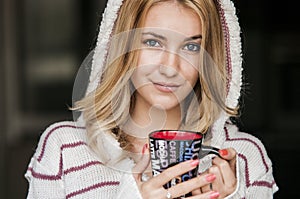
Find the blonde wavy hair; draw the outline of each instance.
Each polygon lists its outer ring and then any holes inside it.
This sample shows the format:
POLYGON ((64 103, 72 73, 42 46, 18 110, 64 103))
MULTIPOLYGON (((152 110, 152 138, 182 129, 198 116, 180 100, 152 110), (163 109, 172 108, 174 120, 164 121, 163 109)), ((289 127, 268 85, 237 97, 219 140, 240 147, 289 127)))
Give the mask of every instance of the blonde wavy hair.
POLYGON ((139 35, 131 31, 142 27, 150 7, 162 2, 173 1, 179 5, 190 9, 198 15, 202 24, 202 32, 201 51, 199 73, 199 80, 194 89, 194 93, 197 97, 187 103, 186 112, 180 128, 185 129, 195 130, 202 133, 206 132, 219 116, 222 110, 232 116, 237 115, 237 109, 233 109, 225 105, 227 90, 227 78, 224 38, 220 18, 215 0, 124 0, 123 4, 120 9, 115 24, 111 39, 103 73, 101 78, 101 82, 95 91, 76 103, 75 109, 82 111, 86 122, 87 132, 89 144, 93 150, 101 154, 101 145, 97 144, 103 133, 113 134, 120 143, 121 147, 126 148, 131 144, 128 141, 128 135, 121 130, 120 126, 126 122, 134 108, 135 95, 132 91, 132 85, 130 81, 130 77, 134 68, 137 64, 139 54, 138 48, 139 35))

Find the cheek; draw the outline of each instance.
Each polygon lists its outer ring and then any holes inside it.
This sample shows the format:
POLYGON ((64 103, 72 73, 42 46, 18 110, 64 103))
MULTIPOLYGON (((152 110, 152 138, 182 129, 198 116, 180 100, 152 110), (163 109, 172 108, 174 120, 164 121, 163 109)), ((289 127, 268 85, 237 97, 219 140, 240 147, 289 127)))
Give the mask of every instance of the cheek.
POLYGON ((194 70, 194 71, 191 76, 191 79, 190 84, 194 87, 199 78, 199 74, 198 70, 194 70))
POLYGON ((181 75, 182 73, 182 75, 185 79, 185 81, 186 79, 193 88, 194 86, 198 80, 199 78, 199 71, 195 68, 192 66, 187 66, 189 67, 185 67, 184 71, 183 69, 181 75))
POLYGON ((179 69, 181 70, 180 72, 183 77, 193 86, 195 85, 199 78, 199 57, 197 56, 186 55, 186 57, 183 57, 181 64, 183 66, 179 69))
POLYGON ((144 66, 151 65, 149 66, 158 65, 160 63, 161 57, 161 52, 156 50, 148 50, 144 49, 146 50, 141 50, 139 54, 138 65, 138 67, 143 66, 144 66))
POLYGON ((131 77, 131 80, 135 88, 136 89, 137 89, 143 85, 144 83, 143 84, 143 79, 141 77, 141 71, 137 68, 136 68, 131 77))
POLYGON ((154 68, 152 64, 152 66, 148 64, 148 65, 144 63, 144 64, 141 63, 134 71, 131 77, 131 80, 135 88, 138 89, 150 83, 149 81, 149 77, 153 72, 155 70, 155 66, 154 68))
POLYGON ((135 68, 133 73, 131 79, 136 89, 147 83, 149 83, 148 81, 148 77, 156 71, 159 66, 159 60, 157 54, 154 56, 155 53, 145 50, 139 53, 138 63, 136 68, 135 68))

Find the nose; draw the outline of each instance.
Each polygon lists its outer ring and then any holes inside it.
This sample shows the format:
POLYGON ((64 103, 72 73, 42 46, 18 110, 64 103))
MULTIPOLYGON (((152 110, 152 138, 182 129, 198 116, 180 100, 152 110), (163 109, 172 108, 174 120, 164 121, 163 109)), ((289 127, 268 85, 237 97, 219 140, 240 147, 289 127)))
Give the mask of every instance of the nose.
POLYGON ((168 77, 172 77, 177 75, 178 73, 180 59, 178 55, 174 52, 169 52, 165 51, 162 59, 163 59, 160 66, 160 73, 168 77))

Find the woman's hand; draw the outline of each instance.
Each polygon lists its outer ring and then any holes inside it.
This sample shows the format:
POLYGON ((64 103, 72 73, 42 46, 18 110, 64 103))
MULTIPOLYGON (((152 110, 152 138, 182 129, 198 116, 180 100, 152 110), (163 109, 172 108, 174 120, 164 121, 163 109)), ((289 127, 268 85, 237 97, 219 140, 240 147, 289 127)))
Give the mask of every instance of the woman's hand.
MULTIPOLYGON (((133 171, 136 182, 141 194, 144 199, 153 199, 153 198, 157 199, 176 198, 200 188, 201 187, 207 186, 214 181, 215 177, 214 174, 209 174, 198 176, 185 182, 180 183, 166 190, 163 186, 165 184, 174 178, 188 172, 193 169, 199 164, 199 160, 192 160, 181 163, 167 169, 163 172, 145 182, 141 180, 143 171, 144 172, 149 164, 149 155, 143 155, 141 159, 134 168, 133 171), (169 192, 169 197, 167 196, 169 192)), ((189 197, 195 199, 211 199, 218 198, 219 193, 215 191, 207 191, 209 192, 202 193, 196 196, 189 197)))
POLYGON ((217 191, 220 195, 219 198, 223 198, 231 194, 235 191, 237 185, 236 172, 236 151, 232 148, 226 148, 228 149, 223 149, 219 151, 220 155, 223 158, 217 157, 215 157, 212 162, 212 167, 207 170, 204 175, 211 174, 215 174, 216 178, 212 184, 203 187, 199 190, 193 192, 193 194, 197 194, 202 193, 209 192, 213 190, 217 191))

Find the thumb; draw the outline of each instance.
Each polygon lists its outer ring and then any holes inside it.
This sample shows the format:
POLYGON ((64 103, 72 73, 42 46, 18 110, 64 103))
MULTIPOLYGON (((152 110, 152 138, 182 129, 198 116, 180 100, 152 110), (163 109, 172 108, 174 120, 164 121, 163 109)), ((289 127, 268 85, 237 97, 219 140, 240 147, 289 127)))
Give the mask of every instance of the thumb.
POLYGON ((235 149, 231 148, 225 148, 227 149, 223 149, 219 150, 219 152, 222 158, 229 161, 230 166, 233 168, 235 167, 236 161, 236 157, 237 153, 236 153, 235 149))
POLYGON ((132 170, 133 176, 134 176, 136 180, 140 181, 141 179, 142 173, 146 170, 149 165, 150 161, 150 155, 148 151, 148 144, 145 144, 144 148, 143 146, 143 151, 140 158, 136 163, 132 170))

